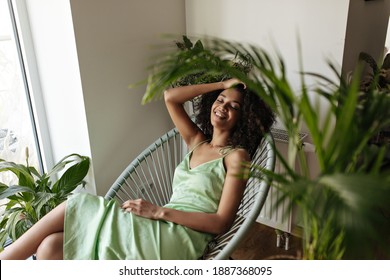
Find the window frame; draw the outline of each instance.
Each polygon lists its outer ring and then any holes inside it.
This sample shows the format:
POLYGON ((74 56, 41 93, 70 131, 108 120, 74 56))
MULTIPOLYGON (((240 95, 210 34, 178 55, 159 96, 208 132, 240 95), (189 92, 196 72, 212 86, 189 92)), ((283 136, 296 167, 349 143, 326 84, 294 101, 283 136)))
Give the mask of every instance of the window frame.
POLYGON ((39 169, 43 174, 50 167, 54 165, 51 143, 43 97, 33 41, 32 37, 27 9, 25 0, 7 0, 11 21, 17 54, 19 61, 23 84, 25 91, 32 127, 38 159, 39 169))

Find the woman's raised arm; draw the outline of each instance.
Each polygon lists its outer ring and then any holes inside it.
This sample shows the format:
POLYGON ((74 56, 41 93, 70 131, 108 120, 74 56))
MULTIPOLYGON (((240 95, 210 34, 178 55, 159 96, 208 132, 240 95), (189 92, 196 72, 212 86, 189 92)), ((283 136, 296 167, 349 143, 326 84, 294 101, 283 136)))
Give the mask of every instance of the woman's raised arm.
POLYGON ((172 88, 169 89, 164 92, 164 97, 167 108, 173 122, 189 148, 193 146, 199 142, 205 140, 205 136, 197 126, 190 118, 183 107, 184 103, 191 100, 197 96, 218 90, 223 90, 229 88, 238 83, 240 83, 240 81, 236 79, 232 79, 221 82, 194 85, 172 88))

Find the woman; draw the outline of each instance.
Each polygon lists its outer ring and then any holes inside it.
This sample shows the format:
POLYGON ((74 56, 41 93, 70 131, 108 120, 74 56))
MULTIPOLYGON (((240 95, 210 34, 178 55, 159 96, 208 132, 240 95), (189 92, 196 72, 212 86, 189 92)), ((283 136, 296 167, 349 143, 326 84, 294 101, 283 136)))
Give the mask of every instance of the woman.
POLYGON ((249 162, 264 133, 268 132, 274 121, 274 115, 257 95, 247 90, 237 78, 221 82, 180 87, 167 90, 164 94, 166 106, 174 123, 190 150, 181 164, 177 167, 173 181, 173 194, 169 203, 162 208, 142 199, 125 201, 120 207, 113 201, 107 201, 102 198, 86 194, 75 194, 40 220, 27 232, 0 254, 0 259, 25 259, 36 252, 37 259, 195 259, 201 256, 207 244, 215 234, 219 234, 228 230, 233 222, 247 182, 238 176, 242 171, 242 162, 249 162), (182 108, 184 103, 198 96, 202 99, 197 104, 197 126, 182 108))

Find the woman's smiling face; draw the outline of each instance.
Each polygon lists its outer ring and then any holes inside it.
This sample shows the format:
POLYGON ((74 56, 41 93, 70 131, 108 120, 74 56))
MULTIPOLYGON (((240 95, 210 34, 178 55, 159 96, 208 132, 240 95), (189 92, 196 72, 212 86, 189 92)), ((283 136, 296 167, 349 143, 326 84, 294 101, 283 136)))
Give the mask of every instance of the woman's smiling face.
POLYGON ((243 101, 242 93, 240 93, 237 89, 232 88, 222 91, 215 101, 212 106, 211 113, 211 123, 214 127, 218 127, 224 130, 232 130, 236 125, 241 116, 242 105, 243 101))

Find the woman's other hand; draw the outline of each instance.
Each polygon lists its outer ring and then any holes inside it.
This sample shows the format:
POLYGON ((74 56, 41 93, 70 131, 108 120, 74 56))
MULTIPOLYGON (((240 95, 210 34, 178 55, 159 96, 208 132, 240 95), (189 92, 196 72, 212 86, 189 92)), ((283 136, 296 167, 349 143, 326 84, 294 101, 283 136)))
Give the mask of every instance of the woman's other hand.
POLYGON ((246 85, 240 80, 236 78, 231 78, 233 79, 229 79, 222 82, 223 83, 224 89, 228 89, 239 84, 242 84, 246 89, 246 85))
POLYGON ((134 200, 129 200, 123 203, 121 207, 125 212, 129 212, 142 217, 152 219, 159 219, 160 214, 162 207, 153 204, 148 201, 141 199, 138 199, 134 200))

